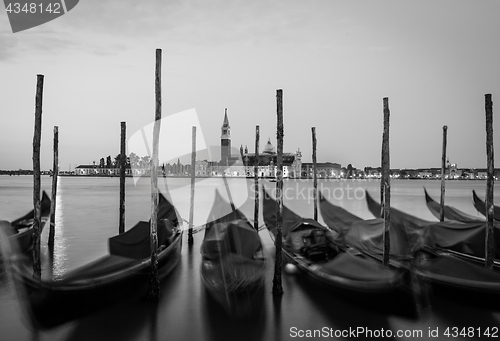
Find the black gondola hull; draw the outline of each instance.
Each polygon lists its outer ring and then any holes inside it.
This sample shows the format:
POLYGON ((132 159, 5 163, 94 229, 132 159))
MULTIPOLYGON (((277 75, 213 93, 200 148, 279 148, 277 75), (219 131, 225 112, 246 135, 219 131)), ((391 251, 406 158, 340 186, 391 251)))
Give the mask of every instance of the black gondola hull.
MULTIPOLYGON (((101 281, 91 283, 66 285, 55 282, 48 283, 33 279, 25 265, 14 264, 14 274, 23 286, 21 293, 22 298, 28 302, 28 313, 34 325, 44 329, 51 328, 96 311, 123 298, 131 296, 136 297, 143 297, 147 293, 151 269, 151 260, 145 260, 134 268, 125 270, 123 274, 115 273, 107 281, 104 277, 101 281)), ((164 250, 158 253, 158 275, 160 279, 166 277, 178 264, 181 256, 182 240, 182 232, 179 232, 171 244, 164 250)))
MULTIPOLYGON (((9 235, 8 240, 12 243, 12 247, 22 253, 26 253, 32 250, 33 242, 33 226, 34 210, 31 211, 19 218, 12 221, 9 226, 1 227, 9 231, 8 234, 9 235)), ((42 233, 45 225, 49 219, 50 213, 51 201, 46 192, 44 190, 42 197, 40 208, 41 212, 40 230, 40 234, 42 233)))
POLYGON ((266 258, 264 254, 261 240, 258 233, 242 213, 221 197, 220 193, 216 190, 216 197, 206 226, 205 233, 201 248, 202 259, 201 268, 201 280, 209 296, 223 308, 230 317, 242 319, 259 313, 262 307, 266 268, 266 258))

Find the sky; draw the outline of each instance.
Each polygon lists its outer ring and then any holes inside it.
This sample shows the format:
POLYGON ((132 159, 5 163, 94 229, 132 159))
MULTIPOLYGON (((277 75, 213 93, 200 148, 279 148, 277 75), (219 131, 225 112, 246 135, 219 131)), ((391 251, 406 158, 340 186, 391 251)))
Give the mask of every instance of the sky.
MULTIPOLYGON (((36 81, 37 74, 44 74, 41 169, 52 169, 53 126, 59 126, 59 170, 66 170, 120 153, 120 122, 126 121, 128 137, 151 123, 155 116, 154 78, 156 49, 162 49, 162 118, 195 108, 207 147, 219 145, 225 107, 230 122, 233 147, 248 146, 249 152, 254 152, 256 124, 260 126, 261 150, 269 138, 276 147, 276 89, 283 89, 284 152, 294 152, 300 148, 304 162, 312 162, 311 127, 316 127, 318 162, 334 162, 359 168, 380 166, 383 123, 383 98, 388 96, 390 111, 390 168, 412 168, 441 167, 442 125, 448 125, 447 156, 461 168, 486 168, 485 94, 492 94, 493 110, 500 95, 500 0, 465 1, 461 0, 378 0, 352 1, 322 0, 182 1, 80 0, 77 6, 65 15, 43 25, 13 34, 4 8, 0 9, 0 169, 31 169, 36 81)), ((494 117, 494 131, 500 131, 500 120, 494 117)), ((496 137, 494 147, 499 152, 500 139, 496 137)))

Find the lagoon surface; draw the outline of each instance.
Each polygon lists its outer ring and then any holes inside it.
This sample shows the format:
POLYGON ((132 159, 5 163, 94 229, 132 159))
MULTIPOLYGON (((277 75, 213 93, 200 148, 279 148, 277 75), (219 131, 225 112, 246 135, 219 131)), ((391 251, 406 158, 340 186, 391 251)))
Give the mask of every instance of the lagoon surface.
MULTIPOLYGON (((269 260, 263 307, 261 314, 246 320, 233 319, 207 296, 200 279, 200 247, 204 232, 194 234, 195 244, 190 248, 187 243, 187 232, 184 236, 181 262, 162 284, 160 301, 155 305, 139 297, 129 297, 96 313, 49 330, 38 330, 32 327, 10 277, 2 268, 0 279, 0 340, 215 340, 278 340, 315 339, 373 339, 377 334, 379 339, 410 340, 442 339, 465 340, 477 339, 477 331, 500 326, 500 307, 496 310, 486 310, 462 304, 460 296, 450 300, 430 294, 431 306, 424 315, 416 316, 370 309, 346 299, 334 291, 319 287, 296 274, 283 273, 284 294, 278 301, 271 295, 275 248, 265 229, 260 234, 269 260), (458 331, 472 327, 476 332, 475 338, 457 333, 448 337, 443 333, 456 327, 458 331), (318 337, 305 337, 312 330, 326 331, 318 337), (356 335, 347 331, 366 331, 356 335)), ((107 239, 118 233, 119 209, 119 178, 60 177, 58 187, 54 265, 49 266, 47 254, 48 226, 42 234, 42 276, 60 278, 68 271, 101 257, 107 253, 107 239)), ((380 183, 376 180, 318 180, 318 187, 330 201, 365 219, 373 218, 367 208, 364 195, 366 189, 378 200, 380 183)), ((426 208, 423 187, 439 202, 440 180, 393 180, 391 184, 391 206, 428 220, 437 221, 426 208)), ((32 176, 0 176, 0 219, 11 221, 32 209, 32 176)), ((150 220, 150 178, 139 179, 136 184, 132 178, 126 178, 126 230, 141 220, 150 220)), ((484 198, 486 184, 484 180, 446 181, 446 204, 482 219, 472 206, 472 189, 484 198)), ((291 180, 285 180, 285 205, 302 216, 313 217, 312 180, 291 180)), ((222 178, 209 178, 196 181, 194 224, 200 226, 205 223, 211 208, 216 187, 227 198, 227 194, 222 178)), ((164 193, 168 192, 184 220, 189 218, 190 178, 159 179, 159 188, 164 193)), ((253 193, 246 179, 229 178, 228 183, 232 199, 249 219, 253 219, 253 193)), ((42 177, 42 188, 50 194, 51 177, 42 177)), ((260 184, 272 191, 276 184, 261 179, 260 184)), ((500 203, 500 188, 496 187, 495 202, 500 203)), ((263 224, 260 206, 259 226, 263 224)))

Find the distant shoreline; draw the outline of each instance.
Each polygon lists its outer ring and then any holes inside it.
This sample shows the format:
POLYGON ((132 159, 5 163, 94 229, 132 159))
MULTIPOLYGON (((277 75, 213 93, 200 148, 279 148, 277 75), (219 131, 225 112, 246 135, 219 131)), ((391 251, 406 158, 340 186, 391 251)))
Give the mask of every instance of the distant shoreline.
MULTIPOLYGON (((120 175, 86 175, 64 174, 59 174, 60 177, 87 178, 120 178, 120 175)), ((375 180, 379 181, 379 178, 317 178, 318 181, 333 180, 353 180, 351 181, 375 180)), ((440 181, 440 178, 391 178, 392 181, 397 180, 429 180, 440 181)), ((192 177, 189 175, 170 175, 168 176, 158 175, 159 178, 185 178, 189 179, 192 177)), ((446 181, 486 181, 486 179, 446 179, 446 181)), ((285 177, 284 180, 313 180, 313 177, 291 178, 285 177)), ((34 174, 10 174, 2 173, 0 176, 31 176, 34 174)), ((195 176, 196 179, 209 178, 222 178, 222 176, 195 176)), ((253 177, 235 176, 226 176, 226 178, 254 179, 253 177)), ((263 177, 259 177, 260 180, 267 180, 272 182, 276 182, 276 178, 263 177)), ((133 178, 133 175, 126 175, 125 178, 133 178)), ((52 175, 48 173, 44 173, 41 175, 48 176, 52 175)), ((149 175, 142 175, 138 177, 145 177, 149 178, 149 175)))

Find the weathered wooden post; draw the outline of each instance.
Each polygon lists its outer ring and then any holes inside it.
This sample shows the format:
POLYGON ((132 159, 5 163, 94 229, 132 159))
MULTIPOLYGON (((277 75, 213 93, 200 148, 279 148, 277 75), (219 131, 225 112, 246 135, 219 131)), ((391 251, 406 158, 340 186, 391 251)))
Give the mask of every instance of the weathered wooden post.
POLYGON ((278 89, 277 92, 277 166, 278 170, 277 174, 276 197, 277 212, 275 246, 276 253, 275 262, 275 269, 273 281, 273 287, 272 291, 274 295, 283 294, 282 279, 282 238, 283 192, 283 139, 284 135, 283 118, 283 109, 282 98, 283 94, 282 89, 278 89))
POLYGON ((192 245, 194 241, 193 236, 193 223, 194 207, 195 185, 195 174, 196 152, 196 126, 192 126, 192 143, 191 166, 191 190, 190 207, 189 222, 188 241, 188 245, 192 245))
POLYGON ((156 103, 155 120, 153 131, 153 149, 152 158, 150 163, 151 169, 151 192, 152 194, 151 207, 150 240, 151 244, 151 269, 148 293, 147 297, 154 298, 159 298, 160 294, 160 286, 158 274, 157 254, 158 246, 157 226, 158 220, 158 201, 159 201, 157 180, 158 164, 159 133, 162 113, 161 102, 161 63, 162 49, 156 49, 156 60, 155 83, 155 99, 156 103))
POLYGON ((313 167, 313 189, 314 211, 314 220, 318 221, 317 220, 318 213, 317 206, 317 168, 316 161, 317 163, 316 154, 316 146, 317 142, 316 137, 316 132, 315 127, 311 127, 312 133, 312 145, 313 151, 312 155, 313 167))
POLYGON ((120 159, 120 192, 119 215, 119 232, 120 234, 125 232, 125 176, 126 154, 125 150, 126 132, 126 122, 121 122, 121 136, 120 159))
POLYGON ((441 208, 440 217, 440 221, 444 221, 444 212, 445 190, 445 184, 446 162, 446 156, 447 136, 447 125, 443 126, 443 135, 442 156, 441 178, 441 193, 440 204, 441 208))
POLYGON ((390 165, 389 142, 389 123, 390 111, 387 97, 383 98, 384 114, 384 127, 383 138, 382 157, 383 165, 382 163, 383 179, 382 177, 383 185, 383 205, 384 231, 383 240, 384 244, 383 253, 383 264, 387 266, 389 262, 390 244, 390 232, 389 234, 390 226, 390 165))
POLYGON ((48 244, 52 251, 53 250, 55 237, 55 220, 56 202, 57 192, 58 172, 59 168, 58 163, 58 126, 54 126, 53 151, 53 163, 52 186, 51 197, 50 220, 50 226, 48 244))
POLYGON ((385 156, 383 152, 384 148, 385 132, 385 128, 384 130, 382 139, 382 143, 381 164, 381 168, 380 189, 380 204, 381 202, 380 211, 380 217, 384 219, 384 190, 385 168, 384 170, 385 159, 384 161, 385 156))
POLYGON ((37 81, 35 103, 35 119, 33 145, 33 170, 34 182, 33 199, 34 209, 33 232, 32 238, 33 244, 32 258, 33 264, 33 278, 41 278, 40 240, 41 231, 41 211, 40 192, 41 188, 40 167, 40 149, 41 139, 42 117, 43 87, 44 77, 43 75, 37 75, 37 81))
POLYGON ((493 133, 493 105, 491 97, 491 94, 486 94, 485 97, 486 125, 486 143, 487 167, 486 203, 487 223, 485 246, 486 253, 485 258, 485 267, 491 270, 493 270, 495 249, 494 242, 494 228, 493 224, 494 210, 494 165, 493 133))
POLYGON ((384 166, 385 162, 385 158, 386 154, 384 153, 384 149, 386 138, 386 132, 385 127, 386 123, 385 119, 386 115, 385 114, 385 110, 386 98, 384 98, 384 112, 383 131, 382 142, 381 163, 381 168, 380 189, 380 217, 384 219, 384 191, 385 181, 384 183, 385 175, 385 170, 384 166))
POLYGON ((257 124, 256 128, 255 147, 254 170, 254 193, 255 197, 254 220, 254 228, 257 232, 259 229, 258 221, 259 215, 259 176, 258 172, 259 168, 259 144, 260 134, 259 127, 257 124))

